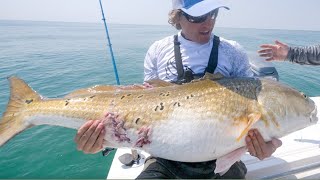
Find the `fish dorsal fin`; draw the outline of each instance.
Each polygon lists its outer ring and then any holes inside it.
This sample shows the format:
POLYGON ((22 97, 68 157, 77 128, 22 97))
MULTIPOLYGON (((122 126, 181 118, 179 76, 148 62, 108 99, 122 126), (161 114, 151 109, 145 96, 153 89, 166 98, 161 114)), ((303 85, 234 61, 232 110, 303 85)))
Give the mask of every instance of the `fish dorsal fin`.
POLYGON ((93 87, 76 90, 72 92, 65 96, 65 98, 72 98, 81 96, 88 95, 96 93, 103 93, 115 91, 128 90, 137 90, 146 89, 149 87, 145 87, 142 85, 134 85, 122 86, 104 85, 95 85, 97 86, 93 86, 93 87))
POLYGON ((224 78, 224 76, 219 72, 214 74, 207 72, 206 72, 204 76, 203 75, 202 79, 217 80, 224 78))
POLYGON ((65 98, 71 98, 80 96, 84 95, 91 94, 99 92, 106 92, 113 91, 117 89, 117 86, 105 85, 98 85, 91 87, 87 88, 79 89, 72 92, 65 96, 65 98))
POLYGON ((164 87, 176 85, 176 84, 168 82, 158 79, 153 79, 151 80, 145 81, 145 83, 147 83, 152 86, 155 87, 164 87))
POLYGON ((238 143, 241 139, 241 138, 245 136, 251 128, 261 117, 261 113, 259 112, 252 112, 254 113, 250 113, 247 118, 248 118, 248 122, 246 127, 245 128, 241 133, 239 137, 236 139, 238 143))
POLYGON ((164 87, 171 86, 175 85, 175 84, 158 79, 154 79, 152 80, 146 81, 144 85, 137 84, 125 86, 104 85, 97 85, 92 87, 76 90, 72 92, 65 96, 65 98, 72 98, 81 96, 88 95, 95 93, 102 93, 115 91, 128 90, 139 90, 151 88, 156 87, 164 87))

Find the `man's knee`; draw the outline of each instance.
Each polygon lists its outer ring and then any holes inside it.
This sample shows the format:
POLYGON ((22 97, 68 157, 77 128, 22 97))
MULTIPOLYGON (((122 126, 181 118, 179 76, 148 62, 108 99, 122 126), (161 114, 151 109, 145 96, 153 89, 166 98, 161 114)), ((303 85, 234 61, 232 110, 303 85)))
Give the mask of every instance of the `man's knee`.
POLYGON ((150 158, 147 158, 145 164, 144 163, 144 168, 142 172, 140 174, 136 179, 171 179, 173 178, 171 174, 166 168, 163 164, 158 161, 157 158, 152 157, 148 157, 150 158))
POLYGON ((247 169, 245 165, 242 161, 238 161, 240 162, 237 162, 231 166, 231 167, 224 175, 220 176, 219 180, 220 179, 245 179, 246 173, 247 173, 247 169))

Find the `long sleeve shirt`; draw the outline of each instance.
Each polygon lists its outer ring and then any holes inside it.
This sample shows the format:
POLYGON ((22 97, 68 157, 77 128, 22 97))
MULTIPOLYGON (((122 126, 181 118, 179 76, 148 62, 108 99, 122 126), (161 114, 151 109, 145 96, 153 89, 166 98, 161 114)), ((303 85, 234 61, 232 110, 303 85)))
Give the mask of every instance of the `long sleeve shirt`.
POLYGON ((296 47, 289 47, 287 58, 288 61, 300 64, 313 65, 320 65, 320 45, 315 45, 317 46, 296 47))
MULTIPOLYGON (((145 58, 144 65, 144 69, 145 81, 152 79, 159 79, 167 81, 174 81, 178 77, 174 53, 174 36, 169 36, 161 40, 155 42, 149 49, 145 58)), ((214 72, 215 73, 220 73, 226 77, 252 77, 253 73, 251 70, 248 57, 241 45, 234 41, 225 39, 220 36, 220 41, 218 55, 218 65, 214 72)), ((207 67, 213 43, 213 35, 207 44, 199 44, 188 40, 182 37, 179 31, 178 38, 180 43, 181 56, 184 67, 185 66, 192 70, 196 74, 203 73, 207 67)))

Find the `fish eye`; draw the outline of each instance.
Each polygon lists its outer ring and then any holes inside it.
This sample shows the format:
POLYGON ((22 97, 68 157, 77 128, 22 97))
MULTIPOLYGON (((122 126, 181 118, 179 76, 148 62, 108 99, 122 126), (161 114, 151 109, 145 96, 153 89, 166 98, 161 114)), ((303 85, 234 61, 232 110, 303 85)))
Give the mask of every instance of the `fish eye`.
POLYGON ((306 99, 307 97, 307 95, 302 92, 300 92, 302 96, 306 99))

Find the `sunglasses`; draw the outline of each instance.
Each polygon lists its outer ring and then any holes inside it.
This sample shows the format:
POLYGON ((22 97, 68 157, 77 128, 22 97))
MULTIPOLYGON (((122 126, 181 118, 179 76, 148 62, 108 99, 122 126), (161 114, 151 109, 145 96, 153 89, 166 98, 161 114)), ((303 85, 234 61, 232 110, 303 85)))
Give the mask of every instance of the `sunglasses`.
POLYGON ((209 16, 211 19, 215 19, 217 15, 217 10, 214 10, 210 12, 201 16, 196 16, 198 17, 192 16, 188 14, 183 11, 181 11, 182 15, 185 16, 186 19, 191 23, 203 23, 209 16))

